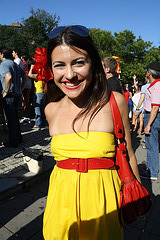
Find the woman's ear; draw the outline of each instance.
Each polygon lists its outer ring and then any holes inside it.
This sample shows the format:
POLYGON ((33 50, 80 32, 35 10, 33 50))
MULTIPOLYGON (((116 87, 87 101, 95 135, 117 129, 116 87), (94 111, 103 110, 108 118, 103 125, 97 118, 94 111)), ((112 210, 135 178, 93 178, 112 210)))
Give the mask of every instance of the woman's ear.
POLYGON ((105 73, 109 73, 110 72, 110 68, 108 67, 106 68, 105 69, 105 73))

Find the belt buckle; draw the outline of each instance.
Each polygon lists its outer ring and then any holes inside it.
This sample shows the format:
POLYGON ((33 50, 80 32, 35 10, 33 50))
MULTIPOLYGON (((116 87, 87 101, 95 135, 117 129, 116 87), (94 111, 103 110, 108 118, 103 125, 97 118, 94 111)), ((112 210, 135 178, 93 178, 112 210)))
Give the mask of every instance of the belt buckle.
POLYGON ((83 159, 79 158, 76 160, 78 160, 76 164, 77 164, 76 172, 77 171, 78 172, 87 173, 88 171, 88 159, 83 159))

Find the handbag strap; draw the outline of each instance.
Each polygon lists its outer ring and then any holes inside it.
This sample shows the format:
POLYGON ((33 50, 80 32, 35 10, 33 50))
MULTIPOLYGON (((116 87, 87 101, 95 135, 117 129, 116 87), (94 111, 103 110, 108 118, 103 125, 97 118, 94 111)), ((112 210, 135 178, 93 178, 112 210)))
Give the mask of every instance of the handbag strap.
POLYGON ((115 98, 113 92, 111 92, 109 101, 112 113, 113 120, 114 126, 114 132, 117 139, 120 139, 124 137, 124 130, 122 121, 120 112, 115 98))
MULTIPOLYGON (((114 126, 114 133, 117 139, 122 139, 124 136, 124 131, 121 115, 115 98, 113 92, 111 92, 109 100, 110 105, 112 113, 113 120, 114 126)), ((123 198, 122 187, 120 192, 119 209, 119 221, 122 226, 123 227, 125 228, 123 223, 122 216, 122 206, 123 198)), ((119 175, 120 177, 121 180, 121 175, 119 175)))

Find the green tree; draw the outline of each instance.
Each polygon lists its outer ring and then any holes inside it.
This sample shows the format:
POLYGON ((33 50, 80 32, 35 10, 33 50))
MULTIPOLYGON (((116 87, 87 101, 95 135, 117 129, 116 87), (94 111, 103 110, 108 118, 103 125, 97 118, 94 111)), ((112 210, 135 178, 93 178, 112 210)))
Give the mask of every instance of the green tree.
POLYGON ((23 25, 21 33, 25 40, 28 47, 28 51, 27 55, 30 56, 32 56, 35 52, 36 48, 42 47, 46 47, 48 40, 48 34, 50 31, 52 29, 57 26, 60 18, 59 17, 57 19, 55 14, 54 17, 48 13, 44 10, 37 9, 39 10, 35 11, 34 11, 32 7, 30 11, 31 15, 29 18, 25 19, 22 20, 23 25))
POLYGON ((157 49, 150 49, 152 44, 151 42, 146 42, 139 36, 138 40, 136 38, 132 31, 126 30, 122 31, 118 33, 115 32, 113 37, 111 33, 112 32, 110 32, 103 30, 92 28, 94 29, 90 29, 90 34, 98 50, 101 57, 110 56, 117 56, 121 59, 120 60, 119 64, 121 68, 121 79, 122 77, 124 83, 128 82, 130 85, 133 81, 133 76, 135 73, 140 82, 141 80, 143 83, 144 79, 145 73, 144 67, 147 60, 146 57, 147 55, 149 59, 148 50, 150 55, 152 55, 152 59, 156 58, 158 56, 159 50, 157 49))
POLYGON ((92 38, 96 46, 101 57, 102 58, 106 56, 112 56, 114 51, 114 38, 111 33, 112 32, 107 31, 94 28, 91 28, 90 31, 90 35, 92 38))
POLYGON ((155 47, 151 47, 147 52, 146 50, 144 60, 146 66, 150 64, 151 62, 156 61, 160 62, 160 45, 159 48, 157 48, 154 46, 155 47))
POLYGON ((27 19, 25 21, 21 31, 21 34, 26 41, 26 46, 28 46, 28 55, 31 56, 35 53, 36 48, 41 47, 46 47, 46 43, 48 39, 43 22, 42 22, 36 18, 35 18, 31 16, 27 19))
POLYGON ((25 40, 26 39, 22 38, 21 34, 17 32, 17 30, 13 27, 4 25, 0 25, 0 46, 6 46, 12 49, 16 47, 17 47, 22 50, 21 53, 24 54, 26 52, 27 48, 25 44, 25 40))
POLYGON ((32 7, 30 11, 30 12, 33 18, 37 18, 38 20, 44 24, 45 30, 48 35, 49 33, 53 28, 57 27, 60 20, 60 17, 58 16, 55 15, 57 14, 52 15, 48 13, 44 10, 37 9, 35 12, 32 7))
POLYGON ((36 48, 41 47, 46 47, 48 40, 48 34, 52 29, 58 25, 60 18, 61 17, 56 17, 56 14, 53 16, 44 10, 37 9, 39 10, 34 11, 32 7, 30 11, 31 15, 30 17, 26 19, 22 19, 22 26, 19 33, 13 26, 0 25, 0 46, 7 46, 11 48, 12 49, 18 47, 23 55, 26 55, 26 57, 30 57, 34 55, 36 48))
POLYGON ((132 62, 128 63, 121 61, 120 67, 121 67, 122 74, 121 75, 122 80, 123 78, 123 83, 128 83, 132 85, 133 83, 133 77, 134 73, 136 75, 139 82, 143 83, 145 82, 145 78, 146 70, 144 69, 144 65, 142 63, 138 62, 132 62))
POLYGON ((149 48, 151 47, 152 43, 143 41, 141 37, 139 36, 138 40, 136 38, 132 31, 127 30, 123 30, 125 31, 118 33, 114 33, 115 41, 115 55, 116 55, 121 58, 120 59, 120 65, 122 73, 121 76, 125 84, 125 82, 127 82, 131 84, 133 83, 133 75, 135 74, 137 77, 139 81, 144 82, 145 74, 144 65, 145 67, 145 56, 149 48))
POLYGON ((125 30, 125 31, 118 33, 115 32, 114 35, 115 41, 114 52, 115 50, 115 55, 119 56, 125 62, 130 62, 134 60, 134 52, 133 43, 135 39, 135 38, 134 34, 130 31, 129 30, 125 30))
POLYGON ((144 62, 145 60, 145 54, 151 46, 153 44, 150 41, 146 42, 145 40, 144 42, 140 36, 138 39, 133 42, 134 54, 135 59, 139 61, 140 62, 144 62))

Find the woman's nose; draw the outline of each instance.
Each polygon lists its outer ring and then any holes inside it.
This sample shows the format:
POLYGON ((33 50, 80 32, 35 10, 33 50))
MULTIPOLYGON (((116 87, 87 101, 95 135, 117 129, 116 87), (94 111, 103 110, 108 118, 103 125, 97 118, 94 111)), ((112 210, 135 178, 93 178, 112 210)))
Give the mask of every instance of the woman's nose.
POLYGON ((72 68, 72 66, 67 66, 66 69, 65 74, 65 78, 69 80, 73 79, 76 75, 76 74, 72 68))

